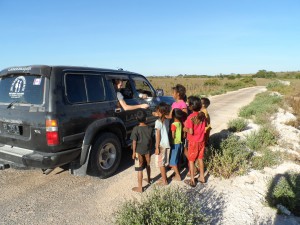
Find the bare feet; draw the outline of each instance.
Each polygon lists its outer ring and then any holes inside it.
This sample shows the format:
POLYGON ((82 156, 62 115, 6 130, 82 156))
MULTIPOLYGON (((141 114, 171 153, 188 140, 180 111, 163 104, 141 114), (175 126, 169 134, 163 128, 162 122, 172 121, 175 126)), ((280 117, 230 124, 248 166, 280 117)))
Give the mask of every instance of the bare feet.
POLYGON ((198 177, 198 181, 201 183, 206 183, 204 176, 203 178, 199 177, 198 177))
POLYGON ((153 180, 150 178, 144 178, 143 180, 150 184, 150 182, 151 184, 153 180))
POLYGON ((135 187, 133 187, 132 190, 133 191, 141 193, 143 192, 143 188, 135 187))
POLYGON ((171 180, 176 181, 181 181, 181 177, 179 176, 175 176, 171 178, 173 179, 171 180))
POLYGON ((155 184, 159 186, 164 186, 168 185, 168 183, 166 180, 165 183, 162 179, 161 181, 159 181, 155 184))

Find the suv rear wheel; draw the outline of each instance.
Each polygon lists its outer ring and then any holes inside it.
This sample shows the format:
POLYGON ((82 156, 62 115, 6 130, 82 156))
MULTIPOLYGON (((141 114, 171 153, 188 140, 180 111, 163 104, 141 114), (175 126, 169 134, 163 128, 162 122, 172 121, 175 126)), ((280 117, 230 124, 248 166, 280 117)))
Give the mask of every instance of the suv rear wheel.
POLYGON ((104 134, 100 135, 94 144, 91 150, 90 162, 90 166, 92 173, 100 177, 101 178, 106 178, 112 175, 117 169, 120 163, 122 151, 121 150, 121 146, 120 142, 118 138, 115 134, 111 133, 102 133, 104 134))

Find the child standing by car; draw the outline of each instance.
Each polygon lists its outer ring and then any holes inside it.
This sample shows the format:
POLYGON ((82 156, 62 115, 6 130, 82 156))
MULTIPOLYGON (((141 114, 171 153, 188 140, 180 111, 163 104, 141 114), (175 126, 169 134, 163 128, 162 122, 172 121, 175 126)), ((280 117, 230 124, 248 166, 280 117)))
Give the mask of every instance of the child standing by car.
POLYGON ((132 157, 135 161, 135 170, 138 171, 138 187, 135 187, 131 189, 134 191, 139 192, 143 192, 142 182, 143 178, 143 171, 146 167, 147 175, 147 180, 149 184, 150 182, 150 176, 151 172, 150 165, 150 154, 152 142, 152 133, 153 129, 146 124, 146 112, 144 111, 138 111, 137 115, 136 117, 139 123, 139 125, 135 127, 134 128, 131 134, 130 140, 131 138, 132 142, 132 148, 133 150, 132 157))
POLYGON ((210 100, 207 98, 203 97, 202 99, 201 97, 201 102, 202 106, 201 110, 205 115, 207 123, 206 127, 205 130, 206 128, 205 137, 205 146, 207 146, 209 142, 210 130, 212 129, 210 123, 210 117, 207 109, 210 104, 210 100))
POLYGON ((172 113, 172 118, 174 122, 171 124, 172 140, 171 148, 170 165, 174 171, 175 175, 172 180, 181 181, 181 177, 178 168, 179 161, 181 157, 182 147, 182 124, 181 120, 183 116, 183 111, 179 109, 174 109, 172 113))
POLYGON ((195 162, 198 158, 200 170, 200 175, 198 181, 205 184, 204 173, 204 165, 203 161, 205 145, 205 139, 204 141, 205 133, 206 121, 205 114, 199 110, 201 110, 201 102, 200 98, 194 96, 189 98, 189 106, 193 111, 188 117, 185 123, 185 128, 183 129, 187 132, 188 144, 188 156, 189 166, 191 177, 190 175, 190 180, 187 180, 184 182, 192 187, 196 186, 194 175, 195 167, 195 162))
POLYGON ((166 166, 168 165, 169 157, 170 146, 169 139, 169 119, 166 118, 166 115, 168 115, 170 110, 169 105, 163 102, 162 102, 157 106, 156 111, 156 113, 159 118, 156 120, 155 125, 155 134, 156 138, 155 153, 155 158, 156 166, 160 168, 161 176, 162 178, 158 185, 166 185, 168 184, 166 172, 166 166))

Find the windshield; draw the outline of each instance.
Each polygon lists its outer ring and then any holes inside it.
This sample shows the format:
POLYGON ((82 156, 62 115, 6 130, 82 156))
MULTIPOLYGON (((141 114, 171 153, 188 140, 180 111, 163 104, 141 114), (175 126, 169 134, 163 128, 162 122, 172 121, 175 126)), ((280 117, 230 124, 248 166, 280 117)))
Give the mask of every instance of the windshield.
POLYGON ((33 104, 43 104, 44 82, 44 77, 37 75, 14 75, 10 76, 0 77, 0 103, 10 103, 15 102, 33 104))

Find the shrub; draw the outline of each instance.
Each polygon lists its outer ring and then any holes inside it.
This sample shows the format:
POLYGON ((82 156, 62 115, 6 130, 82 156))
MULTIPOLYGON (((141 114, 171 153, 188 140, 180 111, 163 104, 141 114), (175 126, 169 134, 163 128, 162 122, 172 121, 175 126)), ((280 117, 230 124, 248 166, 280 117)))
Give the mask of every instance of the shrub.
POLYGON ((247 118, 256 117, 256 121, 254 122, 260 122, 260 117, 264 117, 267 114, 272 114, 276 112, 278 108, 278 104, 280 103, 282 99, 280 96, 274 95, 269 95, 271 94, 267 92, 265 93, 261 93, 256 95, 255 99, 250 104, 246 106, 241 108, 239 112, 239 116, 242 117, 247 118))
POLYGON ((246 173, 248 169, 248 162, 253 152, 248 151, 244 142, 240 140, 235 135, 230 135, 229 137, 221 142, 220 149, 211 149, 212 155, 210 159, 206 160, 208 171, 209 169, 210 173, 217 177, 229 178, 234 175, 242 175, 246 173))
POLYGON ((248 85, 252 85, 255 86, 256 85, 256 81, 251 77, 245 77, 240 80, 240 81, 248 85))
POLYGON ((266 199, 269 205, 275 207, 279 204, 283 205, 284 206, 297 216, 300 216, 300 175, 295 173, 291 173, 280 174, 276 175, 271 181, 269 185, 269 189, 267 194, 266 199))
POLYGON ((278 152, 274 152, 268 149, 265 149, 263 152, 262 156, 256 156, 252 157, 252 168, 254 169, 261 170, 265 168, 263 167, 269 167, 277 165, 279 161, 279 154, 278 152))
POLYGON ((236 82, 228 82, 224 84, 224 87, 231 90, 233 89, 237 89, 245 87, 244 83, 240 82, 242 81, 238 81, 236 82))
POLYGON ((248 125, 248 121, 242 118, 238 118, 236 119, 230 120, 228 123, 228 129, 233 132, 239 132, 245 130, 245 129, 248 125))
POLYGON ((176 225, 184 224, 192 225, 195 224, 202 224, 206 223, 204 216, 201 212, 201 203, 198 201, 194 201, 188 197, 187 193, 186 193, 179 189, 163 188, 157 189, 155 188, 151 193, 147 195, 142 197, 141 201, 134 200, 126 202, 116 214, 116 223, 120 225, 137 225, 144 224, 159 225, 163 224, 168 225, 178 224, 176 225))
POLYGON ((289 85, 285 85, 285 84, 279 81, 276 81, 272 82, 267 85, 267 89, 270 91, 278 92, 282 94, 284 94, 288 93, 291 87, 289 85))
POLYGON ((274 128, 268 126, 264 126, 257 131, 251 132, 251 134, 246 137, 246 144, 251 150, 256 151, 262 150, 269 146, 276 144, 277 140, 277 134, 274 128))
POLYGON ((210 79, 205 81, 204 82, 204 86, 220 86, 221 84, 221 82, 217 79, 210 79))

